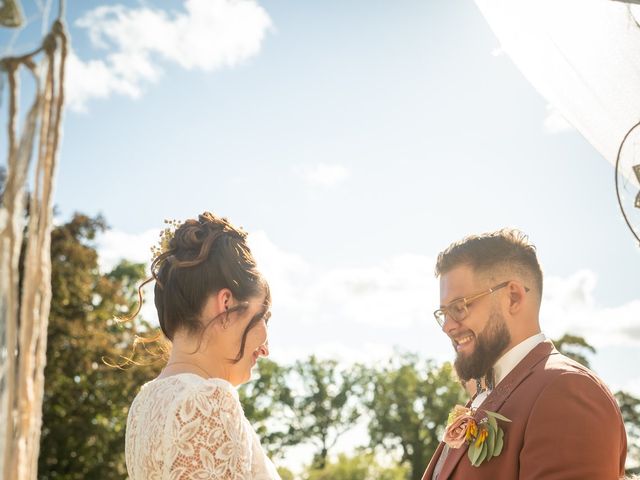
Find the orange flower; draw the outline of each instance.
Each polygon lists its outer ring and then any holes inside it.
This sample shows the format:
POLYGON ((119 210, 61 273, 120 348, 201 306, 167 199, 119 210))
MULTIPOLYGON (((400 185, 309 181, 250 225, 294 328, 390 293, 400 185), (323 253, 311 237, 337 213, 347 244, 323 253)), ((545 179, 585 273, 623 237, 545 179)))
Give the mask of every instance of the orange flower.
POLYGON ((481 428, 475 441, 476 448, 482 446, 488 435, 488 430, 486 427, 482 427, 484 428, 481 428))
POLYGON ((478 433, 478 429, 476 421, 472 419, 473 420, 470 420, 466 430, 465 439, 466 441, 470 441, 474 439, 478 433))

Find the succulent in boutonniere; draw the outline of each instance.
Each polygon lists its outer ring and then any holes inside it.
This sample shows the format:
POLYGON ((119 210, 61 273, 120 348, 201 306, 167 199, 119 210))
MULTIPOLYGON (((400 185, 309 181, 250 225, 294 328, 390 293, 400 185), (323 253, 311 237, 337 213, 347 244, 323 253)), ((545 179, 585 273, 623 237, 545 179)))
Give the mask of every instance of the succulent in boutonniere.
POLYGON ((508 422, 512 421, 496 412, 484 411, 487 416, 477 422, 474 416, 475 410, 456 405, 449 416, 443 441, 451 448, 458 449, 465 443, 469 443, 468 457, 472 465, 477 467, 484 462, 501 454, 504 443, 504 431, 498 425, 498 420, 508 422))

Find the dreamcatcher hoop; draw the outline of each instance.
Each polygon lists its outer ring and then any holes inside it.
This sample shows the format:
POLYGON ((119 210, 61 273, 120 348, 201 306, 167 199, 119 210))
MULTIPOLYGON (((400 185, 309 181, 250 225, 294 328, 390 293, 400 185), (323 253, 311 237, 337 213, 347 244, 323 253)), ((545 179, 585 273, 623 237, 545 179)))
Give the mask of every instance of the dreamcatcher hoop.
MULTIPOLYGON (((619 176, 621 175, 620 168, 621 153, 629 136, 636 128, 640 126, 640 122, 638 122, 626 133, 619 147, 617 155, 614 174, 616 194, 619 207, 626 224, 631 233, 640 244, 640 235, 636 232, 627 215, 622 201, 619 183, 619 176)), ((637 175, 640 183, 640 165, 633 168, 636 175, 637 175)), ((640 193, 637 194, 640 198, 640 193)), ((639 202, 636 199, 636 204, 639 202)))

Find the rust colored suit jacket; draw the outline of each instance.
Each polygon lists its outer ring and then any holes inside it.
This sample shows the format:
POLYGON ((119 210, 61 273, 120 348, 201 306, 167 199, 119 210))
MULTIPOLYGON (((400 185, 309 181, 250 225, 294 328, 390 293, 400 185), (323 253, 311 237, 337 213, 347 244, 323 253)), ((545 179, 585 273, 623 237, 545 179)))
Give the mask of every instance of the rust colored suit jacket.
MULTIPOLYGON (((504 447, 500 455, 476 467, 472 466, 467 456, 467 444, 458 449, 450 449, 437 480, 531 480, 535 479, 554 480, 613 480, 623 477, 627 445, 626 432, 616 401, 602 381, 586 368, 559 353, 550 341, 545 341, 535 347, 499 384, 476 411, 476 421, 486 416, 482 410, 496 411, 513 421, 509 423, 498 421, 504 432, 504 447)), ((441 442, 427 468, 422 480, 432 480, 435 467, 445 445, 441 442)))

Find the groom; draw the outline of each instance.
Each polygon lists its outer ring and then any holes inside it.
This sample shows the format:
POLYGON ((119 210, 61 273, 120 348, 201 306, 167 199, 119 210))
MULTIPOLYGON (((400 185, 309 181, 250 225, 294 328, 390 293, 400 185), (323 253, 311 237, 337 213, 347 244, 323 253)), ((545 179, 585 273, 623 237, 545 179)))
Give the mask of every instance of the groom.
POLYGON ((467 417, 461 416, 447 431, 447 444, 441 442, 427 468, 422 480, 514 479, 577 480, 611 480, 623 477, 627 446, 626 435, 620 412, 615 400, 603 382, 588 369, 559 353, 541 331, 539 325, 539 311, 542 293, 542 274, 534 248, 523 233, 512 230, 503 230, 492 233, 468 237, 452 245, 439 255, 435 274, 440 277, 440 308, 433 314, 456 351, 455 368, 462 381, 477 381, 478 392, 467 406, 472 409, 467 417), (490 420, 503 432, 491 438, 479 433, 489 425, 487 411, 500 414, 490 420), (482 452, 483 447, 486 453, 475 457, 477 466, 473 466, 467 450, 482 452), (485 461, 487 446, 495 455, 485 461))

